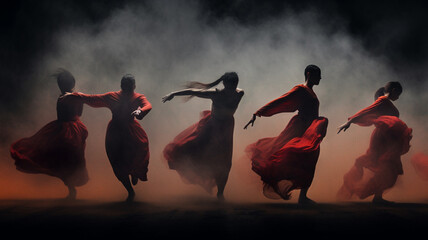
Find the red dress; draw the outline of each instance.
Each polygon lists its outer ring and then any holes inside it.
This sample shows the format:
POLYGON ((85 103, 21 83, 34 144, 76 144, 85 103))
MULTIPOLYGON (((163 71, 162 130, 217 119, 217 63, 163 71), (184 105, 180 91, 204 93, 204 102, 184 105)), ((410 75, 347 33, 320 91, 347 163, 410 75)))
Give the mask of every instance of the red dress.
POLYGON ((276 137, 266 138, 260 139, 251 145, 247 146, 246 151, 251 158, 253 171, 260 175, 262 180, 265 184, 264 191, 265 196, 271 198, 288 198, 290 191, 294 189, 307 188, 311 185, 314 175, 315 168, 320 151, 320 144, 326 133, 328 123, 327 119, 318 115, 319 103, 318 99, 313 90, 303 85, 297 85, 287 93, 265 105, 254 114, 260 116, 270 116, 284 112, 293 112, 298 110, 298 114, 293 117, 283 131, 276 137), (289 180, 292 185, 284 186, 278 183, 283 180, 289 180))
POLYGON ((130 175, 143 181, 147 181, 147 177, 149 158, 149 151, 148 138, 146 133, 140 125, 131 114, 135 110, 140 107, 144 116, 151 109, 151 105, 143 94, 135 93, 129 95, 119 91, 117 92, 110 92, 103 94, 90 95, 79 93, 74 93, 74 95, 79 97, 83 102, 93 107, 106 107, 110 109, 112 113, 112 119, 108 124, 105 143, 107 155, 117 178, 121 179, 130 175))
POLYGON ((164 149, 163 154, 168 163, 170 169, 176 170, 185 183, 201 185, 207 191, 211 193, 216 184, 216 179, 223 178, 227 179, 231 167, 233 150, 234 114, 243 95, 243 91, 237 92, 236 96, 227 100, 222 91, 217 90, 215 95, 212 99, 212 111, 202 111, 200 120, 183 131, 178 135, 164 149))
POLYGON ((401 159, 401 155, 407 153, 410 147, 410 141, 412 137, 412 129, 407 127, 405 123, 399 119, 399 113, 397 109, 386 96, 381 96, 370 106, 360 111, 349 119, 353 123, 363 126, 368 126, 373 125, 376 127, 371 136, 369 148, 365 154, 357 158, 354 165, 344 177, 344 183, 338 193, 338 197, 344 199, 348 199, 354 194, 362 199, 377 193, 381 194, 384 191, 394 186, 398 176, 403 174, 401 159), (364 171, 365 168, 370 171, 364 171))
POLYGON ((69 187, 80 186, 86 184, 89 178, 86 167, 86 163, 84 153, 86 140, 88 133, 86 128, 79 118, 82 115, 83 103, 77 99, 63 98, 59 98, 57 102, 57 120, 50 122, 41 129, 34 135, 28 138, 21 139, 11 145, 10 152, 13 159, 14 159, 17 170, 27 173, 41 173, 60 178, 69 187))

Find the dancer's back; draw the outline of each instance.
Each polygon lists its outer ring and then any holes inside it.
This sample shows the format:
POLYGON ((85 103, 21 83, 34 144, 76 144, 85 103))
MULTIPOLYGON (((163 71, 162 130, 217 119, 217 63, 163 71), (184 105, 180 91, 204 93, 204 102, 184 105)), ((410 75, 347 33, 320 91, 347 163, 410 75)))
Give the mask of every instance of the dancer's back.
POLYGON ((83 107, 83 102, 76 98, 63 98, 59 97, 57 101, 57 108, 56 106, 57 112, 57 119, 60 121, 70 121, 75 120, 81 116, 82 115, 83 107))
POLYGON ((137 108, 148 104, 143 94, 133 92, 127 93, 121 91, 111 93, 112 100, 109 107, 112 113, 112 122, 120 124, 129 124, 129 122, 134 121, 135 117, 131 113, 137 109, 137 108))
POLYGON ((244 94, 243 90, 239 89, 233 90, 235 91, 231 91, 224 89, 222 90, 216 90, 217 92, 212 99, 213 103, 212 104, 212 116, 215 118, 220 118, 233 117, 234 114, 244 94))

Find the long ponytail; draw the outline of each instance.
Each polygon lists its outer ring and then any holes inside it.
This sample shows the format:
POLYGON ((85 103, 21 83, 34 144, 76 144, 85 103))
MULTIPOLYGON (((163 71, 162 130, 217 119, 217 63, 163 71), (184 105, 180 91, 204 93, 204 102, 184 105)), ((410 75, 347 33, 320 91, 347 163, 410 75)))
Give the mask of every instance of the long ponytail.
MULTIPOLYGON (((195 81, 189 82, 185 84, 185 87, 188 88, 207 89, 209 89, 217 85, 224 80, 223 76, 221 77, 215 81, 210 83, 203 83, 195 81)), ((184 99, 185 103, 186 102, 190 100, 190 99, 194 97, 195 96, 189 96, 185 98, 184 99)))
MULTIPOLYGON (((227 73, 223 74, 220 78, 213 82, 207 84, 193 81, 194 82, 188 82, 185 86, 185 87, 190 88, 205 89, 209 89, 217 85, 221 82, 225 83, 225 87, 230 86, 232 86, 236 88, 236 84, 237 85, 239 80, 238 76, 236 72, 225 72, 227 73)), ((194 96, 190 96, 185 100, 187 101, 193 97, 194 96)))
POLYGON ((185 87, 186 86, 188 88, 207 89, 211 88, 219 84, 223 79, 222 77, 211 83, 206 84, 204 83, 194 81, 186 83, 185 87))

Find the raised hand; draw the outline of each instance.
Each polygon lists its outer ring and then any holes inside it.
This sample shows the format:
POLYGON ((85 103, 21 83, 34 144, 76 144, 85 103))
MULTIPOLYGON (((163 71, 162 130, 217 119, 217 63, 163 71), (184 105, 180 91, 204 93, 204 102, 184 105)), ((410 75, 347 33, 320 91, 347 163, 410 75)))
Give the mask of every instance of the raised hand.
POLYGON ((139 107, 138 109, 132 112, 131 115, 134 116, 139 116, 140 115, 142 111, 141 111, 139 107))
POLYGON ((162 102, 165 103, 167 101, 169 101, 173 99, 174 97, 174 95, 173 94, 169 94, 167 95, 162 98, 162 102))
POLYGON ((256 115, 253 115, 252 119, 245 125, 244 129, 248 129, 247 128, 250 123, 252 127, 253 126, 256 119, 256 115))
POLYGON ((351 123, 347 122, 338 127, 338 131, 337 134, 339 134, 343 129, 343 133, 344 132, 349 128, 351 123))

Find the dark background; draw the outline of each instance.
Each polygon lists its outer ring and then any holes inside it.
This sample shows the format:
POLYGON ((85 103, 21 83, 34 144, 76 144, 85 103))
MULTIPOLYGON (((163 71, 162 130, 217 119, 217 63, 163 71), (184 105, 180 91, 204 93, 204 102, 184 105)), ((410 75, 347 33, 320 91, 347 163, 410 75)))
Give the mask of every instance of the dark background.
MULTIPOLYGON (((297 1, 291 0, 283 1, 267 0, 263 1, 249 0, 245 1, 233 0, 215 0, 211 1, 198 1, 209 24, 215 24, 218 19, 230 18, 243 25, 256 25, 281 16, 311 9, 323 16, 327 29, 334 29, 339 23, 347 33, 362 43, 366 50, 375 56, 383 56, 392 69, 406 77, 406 81, 411 84, 419 84, 427 80, 427 75, 425 69, 428 65, 428 6, 422 1, 297 1)), ((0 74, 2 94, 0 96, 0 112, 21 115, 26 115, 25 101, 31 100, 31 83, 38 61, 47 52, 51 52, 56 50, 55 42, 53 36, 60 31, 64 31, 68 28, 85 24, 95 24, 103 21, 116 9, 137 1, 56 1, 42 0, 38 1, 15 1, 2 6, 0 17, 1 28, 0 49, 0 74)), ((5 131, 0 141, 5 142, 9 133, 5 131)), ((1 121, 2 125, 8 124, 8 119, 4 118, 2 113, 1 121)), ((145 5, 145 1, 137 2, 145 5)))

